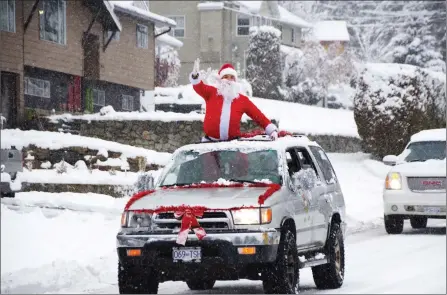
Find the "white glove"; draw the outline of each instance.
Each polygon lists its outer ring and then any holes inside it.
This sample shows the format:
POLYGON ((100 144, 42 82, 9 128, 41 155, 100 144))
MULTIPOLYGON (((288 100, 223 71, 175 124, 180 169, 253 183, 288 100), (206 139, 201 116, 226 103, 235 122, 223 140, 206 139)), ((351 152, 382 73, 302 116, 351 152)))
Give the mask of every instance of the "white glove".
POLYGON ((196 79, 198 78, 198 76, 200 69, 200 58, 197 58, 194 62, 193 70, 191 74, 192 75, 196 77, 192 77, 196 79))
POLYGON ((278 132, 277 131, 273 131, 270 135, 270 137, 272 140, 276 140, 278 137, 278 132))

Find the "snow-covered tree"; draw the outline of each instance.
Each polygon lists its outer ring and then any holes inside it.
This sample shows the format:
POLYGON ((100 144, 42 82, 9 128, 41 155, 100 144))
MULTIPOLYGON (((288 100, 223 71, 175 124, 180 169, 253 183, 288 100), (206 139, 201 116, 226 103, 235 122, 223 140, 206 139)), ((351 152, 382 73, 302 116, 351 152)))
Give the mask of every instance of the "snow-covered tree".
POLYGON ((296 102, 313 105, 323 103, 323 101, 328 95, 328 89, 330 85, 344 83, 348 83, 355 72, 353 56, 349 49, 341 50, 341 44, 334 43, 328 46, 327 50, 319 43, 315 41, 309 41, 304 43, 301 52, 292 53, 286 57, 284 72, 285 83, 289 90, 289 99, 296 102))
POLYGON ((281 43, 280 39, 281 33, 278 29, 270 26, 262 26, 258 27, 251 27, 247 60, 247 81, 252 85, 253 95, 259 97, 267 98, 271 99, 282 100, 283 96, 280 91, 282 80, 281 58, 280 47, 281 43))
POLYGON ((365 150, 381 158, 388 154, 400 154, 411 135, 424 129, 439 128, 445 127, 446 113, 446 94, 445 90, 446 82, 445 76, 410 65, 388 65, 386 71, 380 71, 380 69, 366 67, 359 76, 356 82, 357 87, 354 99, 354 114, 359 133, 363 141, 365 150))
POLYGON ((176 50, 170 46, 166 45, 157 45, 155 48, 155 70, 156 68, 155 85, 157 87, 173 87, 177 86, 181 63, 176 50))
POLYGON ((279 1, 280 5, 284 6, 309 21, 330 20, 346 20, 351 39, 349 44, 360 60, 368 62, 390 62, 390 53, 397 56, 397 60, 419 65, 435 70, 440 70, 443 66, 439 64, 446 61, 446 1, 441 1, 279 1), (440 58, 433 52, 442 54, 440 58), (414 50, 409 49, 410 45, 414 50))

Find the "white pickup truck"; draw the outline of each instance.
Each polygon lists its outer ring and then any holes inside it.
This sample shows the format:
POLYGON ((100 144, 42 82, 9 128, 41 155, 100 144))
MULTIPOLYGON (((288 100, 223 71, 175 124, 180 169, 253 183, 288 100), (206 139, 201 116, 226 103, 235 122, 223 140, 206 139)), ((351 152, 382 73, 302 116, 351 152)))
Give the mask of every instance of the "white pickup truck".
POLYGON ((412 227, 418 229, 426 227, 428 218, 441 219, 446 219, 446 128, 442 129, 434 129, 421 131, 413 135, 402 153, 398 156, 392 155, 387 155, 382 159, 385 164, 393 166, 386 177, 383 193, 384 218, 385 228, 388 234, 398 234, 402 233, 404 226, 404 220, 409 219, 412 227))
POLYGON ((217 280, 236 280, 241 279, 262 280, 265 293, 297 293, 299 285, 299 269, 311 266, 315 283, 318 288, 339 288, 343 285, 345 268, 344 239, 346 228, 344 198, 333 167, 322 148, 305 137, 288 135, 273 141, 264 136, 225 142, 200 143, 184 146, 174 152, 171 162, 164 168, 153 190, 143 191, 133 196, 128 202, 122 215, 121 228, 117 234, 118 274, 119 292, 124 294, 139 293, 157 293, 159 283, 167 281, 185 281, 191 290, 201 290, 212 289, 217 280))

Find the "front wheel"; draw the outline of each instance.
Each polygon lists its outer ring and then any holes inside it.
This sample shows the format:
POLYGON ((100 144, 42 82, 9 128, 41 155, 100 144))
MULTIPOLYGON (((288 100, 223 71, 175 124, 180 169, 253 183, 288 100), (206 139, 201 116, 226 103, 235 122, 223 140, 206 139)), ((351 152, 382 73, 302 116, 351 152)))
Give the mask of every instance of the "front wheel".
POLYGON ((263 284, 264 292, 270 294, 298 294, 299 284, 299 260, 295 236, 289 229, 283 233, 278 249, 277 259, 274 265, 268 269, 263 280, 263 284))
POLYGON ((217 280, 189 280, 185 282, 187 283, 187 284, 191 291, 192 290, 208 290, 213 288, 216 281, 217 280))
POLYGON ((158 290, 159 282, 157 276, 151 271, 147 271, 141 268, 136 267, 132 268, 127 266, 123 266, 120 262, 118 265, 118 285, 120 294, 157 294, 158 290))
POLYGON ((403 218, 399 216, 393 215, 385 215, 384 218, 385 228, 387 233, 390 234, 400 234, 403 232, 404 222, 403 218))
POLYGON ((344 280, 345 264, 345 257, 344 242, 340 224, 335 223, 331 225, 329 238, 327 242, 326 256, 329 258, 329 262, 326 264, 312 267, 313 278, 317 288, 322 289, 333 289, 340 288, 342 285, 344 280))

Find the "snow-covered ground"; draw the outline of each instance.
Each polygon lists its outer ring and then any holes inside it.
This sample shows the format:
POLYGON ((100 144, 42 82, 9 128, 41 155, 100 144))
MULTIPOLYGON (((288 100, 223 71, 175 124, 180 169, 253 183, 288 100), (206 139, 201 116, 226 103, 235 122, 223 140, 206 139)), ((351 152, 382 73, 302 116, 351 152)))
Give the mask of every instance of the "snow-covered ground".
MULTIPOLYGON (((1 199, 1 293, 117 293, 117 257, 115 247, 115 237, 120 221, 120 213, 128 198, 116 199, 104 195, 88 194, 27 192, 17 194, 16 199, 1 199), (66 209, 61 210, 50 209, 57 207, 66 209)), ((389 168, 361 153, 353 154, 329 154, 345 195, 349 226, 347 241, 346 279, 343 288, 326 293, 387 293, 404 292, 445 293, 446 258, 445 221, 430 223, 440 227, 433 233, 411 230, 407 224, 405 234, 397 236, 388 236, 383 229, 382 212, 382 189, 385 176, 389 168), (363 229, 362 233, 352 233, 363 229), (423 281, 423 286, 416 285, 423 281)), ((262 282, 241 280, 237 282, 218 282, 210 293, 262 293, 262 282)), ((167 282, 160 285, 159 293, 190 293, 186 284, 181 282, 167 282)), ((304 293, 321 292, 316 290, 309 268, 302 271, 301 285, 304 293)))

